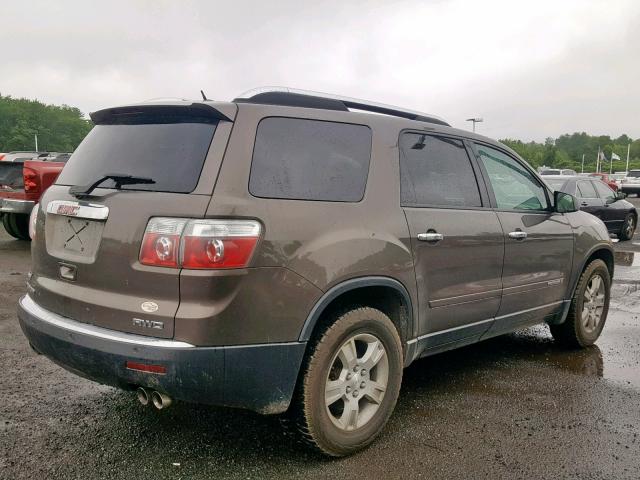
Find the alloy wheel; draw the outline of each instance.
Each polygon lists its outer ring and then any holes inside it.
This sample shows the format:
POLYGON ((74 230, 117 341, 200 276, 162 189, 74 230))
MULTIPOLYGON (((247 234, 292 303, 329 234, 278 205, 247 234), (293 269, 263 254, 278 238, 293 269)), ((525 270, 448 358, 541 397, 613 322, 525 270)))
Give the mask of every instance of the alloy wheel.
POLYGON ((601 276, 596 274, 591 277, 584 292, 582 313, 581 317, 582 323, 586 333, 593 333, 599 326, 601 321, 605 303, 605 285, 601 276))
POLYGON ((344 431, 351 431, 360 428, 369 422, 378 410, 383 399, 388 385, 389 375, 389 361, 386 350, 383 344, 376 336, 366 333, 361 333, 349 337, 338 350, 334 356, 327 377, 325 388, 325 403, 328 415, 335 426, 344 431))

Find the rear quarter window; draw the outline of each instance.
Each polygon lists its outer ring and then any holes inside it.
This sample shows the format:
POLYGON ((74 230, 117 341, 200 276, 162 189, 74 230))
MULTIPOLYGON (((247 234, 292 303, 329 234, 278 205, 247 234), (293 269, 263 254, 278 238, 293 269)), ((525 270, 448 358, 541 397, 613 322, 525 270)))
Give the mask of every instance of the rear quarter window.
POLYGON ((349 202, 357 202, 363 199, 368 175, 371 154, 372 132, 367 126, 326 121, 275 117, 262 119, 258 126, 252 161, 249 185, 249 192, 256 197, 286 199, 349 202))

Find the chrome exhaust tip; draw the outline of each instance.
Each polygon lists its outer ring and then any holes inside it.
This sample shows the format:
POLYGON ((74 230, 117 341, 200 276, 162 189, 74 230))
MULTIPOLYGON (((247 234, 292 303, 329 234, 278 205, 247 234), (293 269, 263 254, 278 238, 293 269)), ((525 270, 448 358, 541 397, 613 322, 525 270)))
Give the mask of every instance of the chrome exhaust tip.
POLYGON ((167 395, 163 393, 154 390, 151 394, 151 399, 155 407, 160 410, 167 408, 172 404, 172 399, 167 395))
POLYGON ((144 406, 148 406, 151 400, 149 392, 144 388, 142 387, 138 387, 136 391, 138 401, 144 406))

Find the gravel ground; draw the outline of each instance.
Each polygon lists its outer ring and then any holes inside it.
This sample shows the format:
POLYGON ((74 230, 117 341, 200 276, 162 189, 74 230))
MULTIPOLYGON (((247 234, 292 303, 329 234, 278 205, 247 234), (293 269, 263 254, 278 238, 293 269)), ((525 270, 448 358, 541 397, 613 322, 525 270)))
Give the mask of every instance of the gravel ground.
MULTIPOLYGON (((625 280, 614 285, 612 306, 605 330, 597 346, 582 351, 568 352, 555 347, 545 326, 538 327, 418 361, 405 371, 401 395, 395 412, 383 434, 372 447, 350 458, 332 461, 308 452, 281 432, 277 419, 236 410, 212 408, 179 403, 160 413, 139 406, 133 395, 80 379, 32 352, 19 329, 14 306, 22 293, 29 268, 28 243, 11 240, 4 232, 0 233, 0 479, 151 478, 158 479, 251 478, 400 478, 527 478, 640 479, 640 328, 640 290, 631 253, 618 255, 626 270, 625 280)), ((640 250, 639 238, 615 246, 619 250, 640 250)))

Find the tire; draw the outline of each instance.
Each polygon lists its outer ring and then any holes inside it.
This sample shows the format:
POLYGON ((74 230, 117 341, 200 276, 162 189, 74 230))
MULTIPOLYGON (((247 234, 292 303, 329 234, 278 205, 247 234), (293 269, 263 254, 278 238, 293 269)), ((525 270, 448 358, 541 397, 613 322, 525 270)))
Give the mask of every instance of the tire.
POLYGON ((29 232, 29 215, 10 213, 3 216, 3 225, 6 231, 16 239, 30 241, 29 232))
POLYGON ((568 315, 564 323, 557 325, 550 325, 550 329, 554 338, 559 344, 571 348, 584 348, 594 344, 600 335, 605 324, 609 306, 611 281, 609 271, 606 265, 602 260, 596 259, 591 262, 582 273, 572 299, 568 315), (598 277, 602 286, 594 287, 598 277), (593 303, 588 300, 593 298, 593 303))
POLYGON ((9 235, 15 238, 19 238, 17 233, 14 229, 10 221, 10 214, 4 214, 2 217, 2 223, 4 228, 9 235))
POLYGON ((619 241, 626 241, 632 239, 637 225, 637 220, 635 214, 629 213, 626 217, 621 229, 618 235, 619 241))
POLYGON ((334 321, 314 339, 305 358, 292 404, 284 419, 284 424, 293 429, 302 441, 317 451, 330 456, 339 457, 351 454, 368 446, 382 430, 392 413, 399 394, 403 370, 402 344, 396 328, 387 315, 378 310, 367 307, 359 307, 336 316, 334 321), (370 372, 365 368, 374 365, 370 372), (380 388, 386 381, 386 389, 380 388), (327 386, 334 388, 327 392, 327 386))

